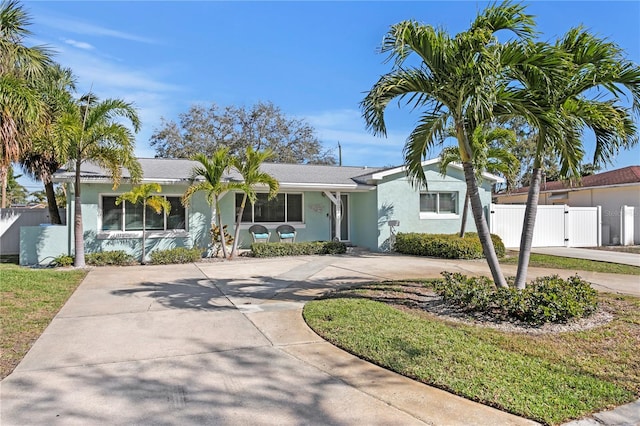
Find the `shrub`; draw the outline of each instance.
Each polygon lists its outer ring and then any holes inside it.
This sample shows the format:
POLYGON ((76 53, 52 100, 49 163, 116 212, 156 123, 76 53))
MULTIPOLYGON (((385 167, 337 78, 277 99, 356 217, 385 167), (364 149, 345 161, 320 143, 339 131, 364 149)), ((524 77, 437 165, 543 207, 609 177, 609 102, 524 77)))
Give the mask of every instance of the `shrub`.
MULTIPOLYGON (((482 246, 478 237, 477 233, 468 233, 462 238, 455 234, 436 234, 414 233, 398 233, 396 237, 395 246, 395 250, 400 253, 414 255, 426 256, 453 259, 475 259, 483 257, 482 246)), ((502 257, 507 252, 499 236, 491 234, 497 256, 502 257)))
POLYGON ((129 255, 125 251, 121 250, 117 250, 113 251, 109 251, 90 253, 86 255, 86 263, 90 265, 97 266, 103 266, 112 265, 123 266, 130 265, 137 263, 133 256, 129 255))
POLYGON ((52 262, 52 266, 61 267, 65 267, 72 266, 74 262, 74 257, 69 255, 62 254, 54 258, 52 262))
POLYGON ((468 277, 459 273, 442 272, 443 280, 435 284, 434 289, 447 301, 469 311, 487 313, 502 319, 514 319, 532 324, 536 324, 565 322, 572 318, 586 317, 597 310, 597 293, 588 283, 577 276, 564 280, 556 275, 552 276, 540 277, 531 282, 524 290, 518 290, 513 287, 498 289, 487 277, 468 277))
POLYGON ((346 245, 342 242, 328 241, 330 242, 309 242, 283 243, 279 242, 269 243, 252 243, 251 248, 253 256, 258 257, 294 256, 301 255, 332 254, 342 254, 346 252, 346 245))
POLYGON ((156 265, 161 264, 193 263, 202 258, 202 250, 198 248, 190 248, 178 247, 172 249, 152 251, 150 255, 151 263, 156 265))

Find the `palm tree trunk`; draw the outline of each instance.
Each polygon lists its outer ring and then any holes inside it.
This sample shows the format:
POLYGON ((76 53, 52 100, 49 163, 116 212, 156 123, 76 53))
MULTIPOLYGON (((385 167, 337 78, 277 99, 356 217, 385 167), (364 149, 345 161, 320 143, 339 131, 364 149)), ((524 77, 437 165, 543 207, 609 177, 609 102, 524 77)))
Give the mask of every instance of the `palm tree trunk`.
POLYGON ((2 208, 6 208, 7 192, 7 183, 8 171, 7 167, 3 166, 1 167, 0 168, 0 182, 2 186, 1 193, 1 206, 2 208))
POLYGON ((76 163, 75 183, 74 190, 75 203, 74 210, 74 246, 75 254, 74 267, 79 268, 85 268, 85 263, 84 240, 83 232, 81 200, 80 170, 81 164, 80 156, 79 154, 76 163))
POLYGON ((515 282, 516 288, 521 290, 525 288, 534 230, 537 213, 538 204, 542 171, 540 164, 536 164, 533 171, 529 188, 523 223, 521 238, 517 272, 515 282))
POLYGON ((241 221, 247 198, 246 192, 243 196, 242 202, 237 214, 235 229, 234 236, 234 240, 231 253, 229 258, 234 258, 237 253, 238 244, 239 240, 240 228, 241 221))
POLYGON ((223 227, 220 209, 219 202, 219 197, 216 195, 214 200, 216 208, 216 213, 217 221, 219 232, 219 236, 221 240, 221 245, 223 256, 226 259, 228 255, 226 245, 226 239, 223 227))
POLYGON ((462 219, 461 226, 459 235, 461 239, 462 238, 464 237, 466 230, 466 226, 468 214, 469 203, 470 199, 469 193, 467 190, 465 194, 465 198, 462 215, 461 221, 462 219))
POLYGON ((463 163, 465 178, 467 185, 467 193, 470 199, 472 212, 478 235, 482 245, 484 255, 486 259, 496 286, 504 288, 508 287, 504 275, 502 274, 498 259, 493 244, 487 222, 485 219, 483 208, 479 193, 473 165, 470 160, 463 163))
POLYGON ((50 218, 50 224, 62 225, 62 222, 57 204, 53 182, 48 179, 44 185, 47 201, 50 218))
POLYGON ((141 264, 145 265, 146 249, 146 200, 144 200, 143 203, 143 216, 142 243, 142 253, 141 264))

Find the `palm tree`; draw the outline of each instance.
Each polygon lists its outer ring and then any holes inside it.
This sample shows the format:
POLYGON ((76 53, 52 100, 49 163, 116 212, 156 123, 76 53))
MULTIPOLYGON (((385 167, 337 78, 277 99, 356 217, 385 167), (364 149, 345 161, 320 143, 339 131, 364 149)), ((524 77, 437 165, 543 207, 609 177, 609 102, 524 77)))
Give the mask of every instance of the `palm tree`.
POLYGON ((38 121, 34 126, 31 149, 24 153, 20 159, 21 167, 31 178, 43 182, 52 224, 61 224, 62 222, 59 214, 52 177, 53 173, 66 162, 65 153, 58 150, 54 132, 55 123, 66 109, 74 101, 70 92, 75 89, 75 79, 70 68, 63 68, 56 63, 46 68, 43 77, 35 83, 36 90, 45 107, 38 121))
POLYGON ((39 46, 33 47, 27 47, 23 44, 24 38, 31 34, 27 27, 30 23, 30 19, 23 7, 19 5, 17 1, 2 1, 0 5, 0 182, 2 186, 2 207, 6 206, 7 171, 13 162, 18 160, 29 144, 28 132, 31 123, 36 121, 43 106, 31 84, 40 77, 45 67, 50 62, 50 52, 47 48, 39 46))
POLYGON ((148 207, 157 214, 168 214, 171 209, 171 203, 165 198, 153 193, 160 193, 162 189, 160 184, 156 183, 140 184, 132 188, 131 191, 121 194, 116 200, 116 206, 125 201, 135 205, 141 203, 142 205, 142 246, 141 263, 145 265, 146 251, 146 211, 148 207))
POLYGON ((118 187, 122 176, 122 167, 127 168, 134 184, 140 179, 142 172, 134 153, 135 138, 131 130, 118 119, 123 118, 129 121, 137 133, 140 123, 136 110, 131 104, 119 99, 109 99, 99 102, 91 92, 66 109, 54 127, 59 145, 75 168, 74 189, 75 193, 74 230, 75 267, 84 267, 85 263, 81 200, 81 168, 83 163, 88 162, 93 163, 110 172, 114 189, 118 187))
POLYGON ((221 246, 224 258, 227 258, 226 238, 224 233, 219 202, 221 195, 227 191, 239 187, 235 182, 223 182, 223 174, 228 171, 231 165, 230 149, 225 147, 217 149, 209 160, 204 154, 198 154, 192 158, 201 164, 194 167, 191 178, 193 182, 187 189, 183 196, 183 204, 187 205, 195 192, 203 191, 206 193, 207 201, 212 208, 212 220, 217 222, 220 235, 221 246), (199 177, 203 179, 196 182, 199 177))
MULTIPOLYGON (((496 127, 488 129, 485 124, 476 128, 470 139, 473 161, 476 173, 476 180, 481 183, 483 171, 504 176, 507 181, 507 188, 511 187, 519 169, 519 161, 509 149, 502 148, 499 144, 511 145, 515 144, 516 138, 515 134, 512 130, 496 127)), ((440 155, 440 172, 444 177, 447 173, 447 169, 450 163, 461 163, 460 150, 456 147, 450 146, 443 149, 440 155)), ((469 203, 469 193, 466 191, 459 235, 462 239, 465 235, 469 203)), ((455 132, 450 128, 449 137, 455 137, 455 132)))
POLYGON ((258 185, 265 185, 269 187, 268 198, 271 199, 276 196, 279 188, 279 183, 274 177, 264 172, 260 171, 260 165, 274 155, 270 150, 262 151, 255 151, 252 146, 247 147, 243 158, 233 157, 232 164, 238 171, 242 177, 242 181, 238 186, 244 193, 240 207, 237 211, 234 238, 231 254, 231 258, 236 257, 239 238, 240 226, 245 206, 248 199, 252 205, 257 201, 257 194, 255 188, 258 185))
POLYGON ((544 157, 550 153, 556 154, 560 161, 560 173, 563 178, 579 178, 581 164, 585 153, 581 138, 584 129, 589 128, 594 132, 596 140, 593 164, 599 166, 610 162, 620 149, 634 146, 638 141, 635 119, 640 108, 640 67, 625 59, 624 52, 616 44, 597 37, 579 27, 570 30, 554 47, 567 56, 568 60, 563 76, 554 79, 549 86, 551 93, 539 90, 536 84, 527 84, 528 91, 523 98, 541 108, 529 118, 538 129, 538 136, 521 237, 518 267, 515 284, 518 289, 525 288, 538 203, 544 157), (620 106, 618 102, 628 92, 632 96, 633 110, 620 106), (603 93, 608 93, 612 98, 603 100, 603 93))
POLYGON ((521 40, 528 41, 534 32, 532 16, 524 13, 524 6, 505 2, 499 5, 491 5, 479 14, 468 30, 452 37, 443 30, 411 21, 404 21, 392 26, 384 38, 381 53, 389 53, 388 61, 394 61, 393 70, 379 79, 361 103, 367 128, 377 135, 386 135, 384 112, 389 103, 396 98, 415 109, 424 109, 417 126, 408 137, 404 149, 404 156, 409 176, 414 184, 425 185, 425 178, 421 163, 428 149, 442 141, 446 128, 454 127, 475 223, 495 284, 500 287, 507 287, 493 246, 478 190, 470 137, 480 123, 490 121, 499 114, 511 114, 517 106, 511 88, 516 68, 521 72, 528 71, 537 78, 544 79, 543 65, 555 61, 554 57, 531 51, 527 43, 516 41, 500 44, 495 35, 497 31, 508 30, 521 40), (419 65, 407 64, 407 59, 416 57, 419 65))

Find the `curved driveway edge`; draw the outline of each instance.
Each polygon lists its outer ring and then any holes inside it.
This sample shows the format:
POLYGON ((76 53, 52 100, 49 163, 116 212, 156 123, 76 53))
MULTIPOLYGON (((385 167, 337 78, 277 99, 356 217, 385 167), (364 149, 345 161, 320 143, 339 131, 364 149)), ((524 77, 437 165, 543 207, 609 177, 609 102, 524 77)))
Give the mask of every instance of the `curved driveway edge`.
POLYGON ((325 342, 308 328, 301 317, 303 303, 329 290, 348 284, 384 279, 438 276, 442 268, 470 273, 486 267, 482 262, 456 262, 392 255, 364 255, 285 258, 181 265, 93 269, 15 370, 1 382, 0 422, 4 425, 41 424, 333 424, 340 425, 371 424, 534 424, 526 420, 410 380, 361 360, 325 342))

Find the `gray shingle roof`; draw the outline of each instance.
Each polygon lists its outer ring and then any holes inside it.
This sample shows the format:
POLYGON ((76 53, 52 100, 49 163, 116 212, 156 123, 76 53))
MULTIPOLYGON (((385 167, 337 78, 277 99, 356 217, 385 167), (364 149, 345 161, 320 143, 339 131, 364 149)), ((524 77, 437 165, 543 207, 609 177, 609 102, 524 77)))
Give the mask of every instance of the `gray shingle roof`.
MULTIPOLYGON (((354 188, 368 186, 366 177, 381 169, 377 168, 297 164, 265 163, 261 166, 261 170, 271 175, 283 185, 288 186, 323 185, 350 186, 354 188)), ((167 181, 189 181, 193 167, 200 163, 185 159, 138 158, 143 171, 143 178, 146 182, 150 180, 167 181)), ((82 167, 82 174, 83 180, 91 180, 108 178, 108 173, 102 169, 90 163, 85 163, 82 167)), ((73 179, 73 167, 60 169, 54 176, 55 180, 62 181, 73 179)), ((240 178, 239 174, 232 170, 227 178, 235 180, 240 178)), ((131 177, 129 172, 123 168, 123 178, 131 177)))

